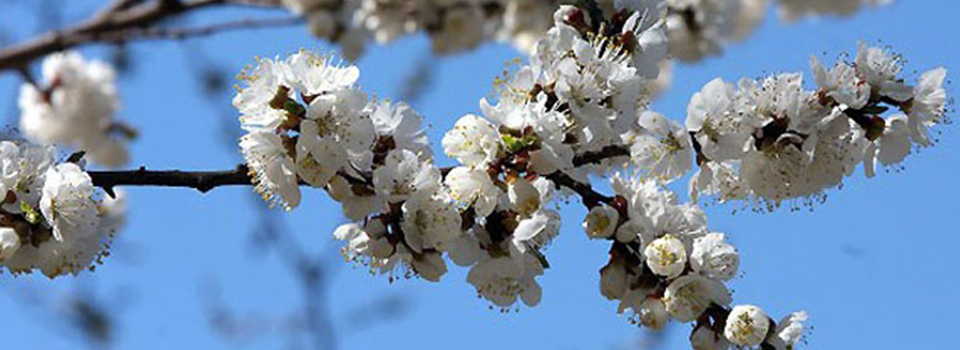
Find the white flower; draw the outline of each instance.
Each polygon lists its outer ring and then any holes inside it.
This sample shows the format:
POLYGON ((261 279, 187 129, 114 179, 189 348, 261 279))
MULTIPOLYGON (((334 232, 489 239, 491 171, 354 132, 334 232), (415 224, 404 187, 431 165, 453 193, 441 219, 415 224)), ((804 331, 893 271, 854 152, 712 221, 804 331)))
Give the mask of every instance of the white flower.
POLYGON ((465 115, 459 119, 452 129, 445 134, 442 143, 444 150, 447 155, 456 159, 461 163, 468 166, 480 166, 489 163, 497 158, 501 147, 501 136, 494 126, 484 119, 473 115, 465 115))
POLYGON ((628 288, 628 274, 625 266, 616 261, 612 261, 600 270, 600 286, 601 294, 609 300, 613 300, 622 298, 628 288))
POLYGON ((529 217, 539 210, 546 203, 541 201, 541 195, 538 189, 529 182, 525 178, 521 177, 509 184, 507 194, 507 199, 509 199, 510 209, 515 211, 520 217, 529 217))
POLYGON ((313 52, 305 50, 301 50, 291 55, 284 61, 286 70, 284 76, 286 83, 302 94, 313 96, 352 88, 358 79, 360 73, 358 67, 351 65, 341 66, 335 61, 335 57, 326 55, 320 56, 313 52))
POLYGON ((332 199, 342 204, 344 214, 349 220, 359 221, 365 219, 368 214, 385 210, 386 202, 385 198, 374 193, 366 193, 358 194, 354 192, 353 187, 343 176, 334 176, 328 183, 326 189, 332 199))
POLYGON ((796 344, 803 338, 805 330, 804 322, 808 320, 808 314, 803 311, 799 311, 791 314, 783 318, 777 325, 776 331, 770 334, 766 340, 766 343, 771 344, 776 350, 793 350, 796 344))
POLYGON ((446 194, 442 193, 434 194, 423 190, 407 199, 402 206, 403 218, 401 226, 406 241, 413 251, 421 253, 422 249, 432 249, 444 251, 462 234, 461 227, 461 215, 446 194))
POLYGON ((729 341, 722 335, 715 333, 708 325, 704 324, 696 327, 690 337, 691 346, 695 350, 727 350, 730 345, 729 341))
POLYGON ((696 140, 701 147, 701 151, 706 158, 713 161, 720 161, 739 158, 747 151, 750 141, 751 123, 743 119, 741 115, 735 111, 737 99, 735 86, 718 78, 709 82, 691 98, 687 111, 687 117, 685 123, 688 131, 693 133, 696 140))
POLYGON ((233 99, 233 104, 241 114, 240 121, 243 128, 249 131, 263 131, 276 129, 287 117, 281 106, 271 106, 271 102, 278 96, 292 97, 293 91, 283 86, 284 78, 282 63, 268 58, 257 59, 257 66, 251 70, 242 72, 238 79, 246 81, 246 86, 240 89, 233 99))
POLYGON ((347 164, 347 153, 341 144, 331 138, 318 138, 319 128, 314 120, 303 120, 300 125, 300 133, 296 143, 296 165, 297 175, 307 183, 314 187, 323 188, 333 176, 347 164))
POLYGON ((913 89, 897 79, 897 75, 901 72, 903 65, 902 57, 889 52, 881 48, 868 47, 865 43, 861 42, 858 46, 858 54, 856 58, 856 70, 860 75, 871 87, 873 91, 883 96, 889 97, 897 101, 906 101, 913 97, 913 89))
POLYGON ((910 111, 908 122, 912 140, 916 143, 922 146, 930 146, 932 142, 927 130, 931 126, 941 121, 945 113, 946 92, 943 86, 947 71, 943 67, 925 72, 921 76, 918 84, 914 91, 914 97, 910 111))
POLYGON ((47 56, 43 61, 44 86, 37 86, 28 83, 22 86, 18 103, 22 112, 20 120, 21 129, 25 135, 44 144, 59 144, 85 151, 88 159, 97 163, 112 167, 121 165, 127 161, 126 140, 122 140, 115 136, 114 129, 115 124, 114 116, 120 105, 114 80, 115 74, 112 67, 101 61, 86 61, 78 52, 68 51, 47 56))
POLYGON ((681 60, 686 61, 695 61, 709 55, 718 53, 721 45, 733 38, 738 23, 740 12, 740 1, 712 0, 669 0, 670 14, 667 18, 667 31, 671 54, 681 60))
POLYGON ((729 305, 732 300, 730 295, 724 285, 719 282, 697 275, 684 275, 670 283, 665 292, 663 299, 670 314, 673 318, 681 322, 689 322, 694 320, 698 317, 712 304, 717 304, 722 306, 729 305))
POLYGON ((705 162, 690 179, 689 188, 689 193, 692 201, 697 203, 700 195, 716 195, 719 199, 722 202, 732 199, 742 199, 747 196, 747 192, 738 176, 737 171, 731 163, 725 162, 705 162))
POLYGON ((291 210, 299 205, 301 198, 297 177, 297 167, 292 159, 287 154, 281 137, 271 132, 252 132, 241 137, 240 145, 246 162, 250 169, 255 184, 255 188, 271 206, 279 203, 284 209, 291 210))
POLYGON ((695 239, 693 245, 693 249, 690 258, 691 268, 696 272, 710 278, 721 280, 728 280, 734 277, 737 271, 739 264, 739 256, 735 248, 724 241, 724 235, 719 233, 710 233, 706 235, 695 239))
POLYGON ((14 256, 21 245, 20 238, 14 229, 7 227, 0 227, 0 263, 7 259, 14 256))
POLYGON ((482 250, 477 239, 469 233, 462 233, 455 238, 446 248, 447 248, 448 257, 457 265, 467 267, 472 265, 480 260, 481 256, 487 253, 483 250, 482 250))
POLYGON ((683 242, 679 239, 669 234, 654 240, 647 245, 643 252, 646 259, 647 266, 656 274, 671 279, 680 275, 686 267, 687 255, 683 242))
MULTIPOLYGON (((306 108, 306 118, 316 121, 321 137, 333 137, 347 150, 351 158, 356 158, 358 154, 369 153, 371 147, 374 143, 375 136, 374 125, 369 116, 363 112, 368 101, 365 93, 359 90, 351 89, 342 89, 322 94, 314 98, 306 108)), ((368 166, 368 164, 361 164, 361 166, 368 166)))
POLYGON ((724 336, 734 345, 753 347, 758 345, 763 342, 767 335, 770 325, 770 319, 760 308, 750 305, 739 305, 734 307, 728 316, 724 330, 724 336))
POLYGON ((560 214, 553 210, 542 209, 535 212, 529 218, 521 219, 512 235, 512 242, 518 251, 525 254, 529 249, 538 249, 547 245, 552 239, 558 235, 560 226, 560 214))
POLYGON ((479 217, 485 217, 491 214, 496 207, 502 191, 494 185, 488 173, 484 170, 474 169, 467 167, 458 167, 451 170, 444 179, 444 184, 448 187, 453 198, 464 207, 473 207, 479 217))
POLYGON ((807 16, 828 15, 847 15, 857 12, 863 5, 877 6, 891 3, 895 0, 778 0, 780 17, 788 21, 794 21, 807 16))
POLYGON ((619 219, 619 215, 615 208, 607 206, 600 205, 592 208, 585 218, 582 225, 589 238, 610 238, 614 234, 618 224, 619 219))
POLYGON ((91 198, 93 191, 92 178, 74 163, 63 163, 46 171, 39 207, 44 217, 52 228, 53 237, 59 241, 79 239, 95 236, 99 218, 96 205, 91 198))
POLYGON ((542 290, 533 277, 543 274, 543 268, 535 257, 528 254, 523 254, 516 258, 509 256, 501 257, 485 260, 472 267, 467 277, 467 281, 476 288, 479 295, 500 307, 507 308, 514 304, 518 297, 528 306, 534 306, 538 304, 542 295, 542 290))
POLYGON ((479 6, 456 6, 447 11, 443 17, 442 23, 438 31, 434 33, 432 38, 433 50, 434 54, 447 54, 470 49, 478 45, 484 38, 484 25, 485 20, 483 11, 479 6))
POLYGON ((3 210, 12 213, 21 213, 21 203, 38 203, 40 199, 45 173, 53 165, 55 150, 53 146, 43 147, 27 143, 19 144, 8 141, 0 141, 0 189, 1 193, 8 193, 12 191, 16 197, 14 203, 2 203, 3 210))
POLYGON ((380 220, 371 220, 364 226, 354 223, 342 225, 335 230, 333 234, 334 238, 348 242, 347 246, 342 250, 345 257, 349 260, 363 259, 364 255, 376 259, 387 259, 395 253, 395 247, 391 244, 386 236, 386 229, 380 220))
POLYGON ((669 315, 666 309, 666 306, 662 300, 658 298, 647 298, 641 305, 638 314, 642 325, 653 330, 660 330, 669 320, 669 315))
POLYGON ((426 251, 421 254, 416 255, 410 263, 413 270, 423 279, 433 282, 438 282, 443 275, 447 272, 446 264, 439 252, 431 251, 426 251))
POLYGON ((439 185, 440 171, 429 162, 422 162, 416 154, 406 149, 396 149, 388 152, 384 165, 376 168, 373 174, 373 183, 376 193, 381 196, 385 196, 395 202, 407 197, 418 191, 432 192, 439 185))
POLYGON ((421 129, 422 117, 412 108, 404 102, 392 103, 384 101, 373 103, 367 108, 372 109, 370 116, 377 135, 384 137, 391 137, 397 148, 413 151, 423 159, 428 159, 432 157, 432 152, 425 131, 421 129))
POLYGON ((910 141, 910 131, 908 125, 908 118, 903 115, 896 115, 886 120, 886 127, 884 133, 877 141, 879 148, 877 155, 879 161, 886 165, 893 165, 902 162, 910 152, 912 145, 910 141))
POLYGON ((815 80, 820 89, 829 97, 850 108, 857 109, 863 108, 869 100, 871 92, 870 85, 860 79, 857 75, 856 68, 843 61, 838 61, 832 69, 826 70, 816 57, 811 57, 811 69, 813 72, 815 80))
POLYGON ((641 114, 638 122, 642 130, 632 141, 630 148, 631 158, 638 166, 657 178, 667 181, 681 177, 689 171, 692 161, 692 146, 686 128, 658 113, 646 111, 641 114))

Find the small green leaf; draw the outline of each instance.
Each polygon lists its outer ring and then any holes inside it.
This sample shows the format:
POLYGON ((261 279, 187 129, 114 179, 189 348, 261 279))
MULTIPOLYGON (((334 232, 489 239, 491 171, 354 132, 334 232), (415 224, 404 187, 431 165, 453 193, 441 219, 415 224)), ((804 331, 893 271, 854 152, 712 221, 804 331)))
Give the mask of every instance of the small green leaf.
POLYGON ((527 136, 522 138, 517 138, 513 136, 508 134, 502 135, 502 139, 509 153, 515 153, 520 151, 535 144, 538 140, 536 136, 532 135, 527 136))
POLYGON ((26 202, 21 202, 20 207, 24 214, 25 219, 31 224, 35 224, 39 223, 41 215, 26 202))

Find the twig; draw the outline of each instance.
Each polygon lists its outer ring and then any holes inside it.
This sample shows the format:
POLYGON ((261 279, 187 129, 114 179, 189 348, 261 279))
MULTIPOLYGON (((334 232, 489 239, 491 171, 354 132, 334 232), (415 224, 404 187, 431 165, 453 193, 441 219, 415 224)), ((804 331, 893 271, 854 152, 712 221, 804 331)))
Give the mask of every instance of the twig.
POLYGON ((297 16, 290 17, 258 19, 247 19, 228 22, 199 27, 185 28, 151 28, 133 29, 126 31, 116 31, 93 34, 90 38, 83 39, 88 42, 121 42, 135 40, 160 40, 165 39, 178 40, 201 37, 229 31, 289 26, 303 23, 303 19, 297 16))
MULTIPOLYGON (((0 71, 24 66, 36 59, 54 52, 61 51, 81 44, 99 41, 105 33, 121 33, 133 29, 149 27, 158 23, 162 20, 184 13, 216 5, 271 6, 279 6, 278 0, 205 0, 175 1, 162 0, 146 2, 135 6, 133 1, 118 0, 92 17, 89 21, 70 28, 52 31, 30 40, 0 50, 0 71)), ((118 34, 113 34, 116 41, 118 34)))
MULTIPOLYGON (((192 188, 205 193, 217 187, 251 185, 253 181, 249 174, 249 169, 243 164, 233 170, 223 171, 190 171, 168 170, 160 171, 148 170, 142 166, 139 170, 116 171, 89 171, 94 185, 103 188, 108 194, 113 195, 113 188, 117 186, 152 186, 192 188)), ((610 204, 614 198, 595 191, 589 183, 580 182, 560 171, 543 176, 552 181, 559 187, 567 187, 579 195, 586 206, 591 208, 602 203, 610 204)), ((605 159, 623 155, 625 151, 622 147, 609 147, 600 152, 586 153, 575 157, 575 163, 580 165, 599 162, 605 159)), ((446 174, 452 167, 441 168, 441 173, 446 174)), ((348 181, 357 182, 363 181, 348 176, 348 181)))
POLYGON ((192 188, 204 193, 221 186, 230 186, 251 185, 252 181, 248 169, 244 164, 233 170, 221 171, 189 171, 167 170, 160 171, 148 170, 142 166, 139 170, 116 171, 93 171, 89 172, 95 186, 103 188, 109 195, 113 196, 113 189, 117 186, 151 186, 192 188))

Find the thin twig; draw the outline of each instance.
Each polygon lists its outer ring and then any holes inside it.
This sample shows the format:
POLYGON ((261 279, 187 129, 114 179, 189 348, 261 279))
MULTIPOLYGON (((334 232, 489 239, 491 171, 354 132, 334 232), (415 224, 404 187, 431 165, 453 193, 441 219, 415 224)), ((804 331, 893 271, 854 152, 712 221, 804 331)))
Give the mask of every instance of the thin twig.
POLYGON ((303 19, 298 16, 258 19, 248 19, 233 21, 198 27, 186 28, 141 28, 124 31, 117 31, 92 34, 90 38, 83 39, 88 42, 123 42, 137 40, 161 40, 165 39, 174 40, 202 37, 229 31, 291 26, 303 23, 303 19))
MULTIPOLYGON (((119 0, 96 14, 86 22, 70 28, 52 31, 16 45, 0 49, 0 71, 12 69, 27 65, 34 60, 54 52, 61 51, 82 44, 99 41, 105 33, 113 33, 136 32, 128 30, 145 28, 156 24, 165 19, 196 10, 217 5, 266 6, 279 6, 278 0, 228 0, 152 1, 129 7, 132 3, 119 0)), ((120 40, 116 34, 112 34, 114 41, 120 40)))

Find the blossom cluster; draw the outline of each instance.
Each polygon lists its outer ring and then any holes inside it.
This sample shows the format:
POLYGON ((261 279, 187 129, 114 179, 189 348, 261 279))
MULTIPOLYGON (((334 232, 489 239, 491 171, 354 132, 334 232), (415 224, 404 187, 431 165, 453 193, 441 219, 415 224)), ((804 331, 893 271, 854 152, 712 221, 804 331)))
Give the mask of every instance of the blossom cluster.
MULTIPOLYGON (((345 1, 323 0, 282 0, 283 4, 293 12, 306 18, 311 31, 316 36, 338 42, 342 45, 346 57, 354 59, 360 55, 366 42, 371 39, 382 44, 413 33, 424 32, 430 36, 433 50, 437 54, 450 54, 473 48, 485 41, 509 42, 522 51, 531 53, 538 40, 554 25, 551 16, 560 5, 579 3, 574 0, 423 0, 409 1, 359 0, 345 1)), ((670 52, 672 57, 685 61, 695 61, 709 55, 718 54, 725 43, 742 39, 751 33, 764 17, 769 0, 657 0, 663 5, 649 8, 660 12, 649 14, 658 17, 665 17, 667 34, 670 39, 670 52)), ((790 20, 821 14, 845 15, 857 11, 864 4, 877 5, 890 3, 894 0, 779 0, 779 11, 782 18, 790 20)), ((655 2, 650 0, 599 0, 590 5, 608 12, 629 3, 655 2)))
POLYGON ((0 206, 0 264, 13 274, 29 273, 37 269, 50 278, 66 274, 77 274, 86 269, 91 269, 105 256, 116 231, 123 223, 125 208, 125 197, 120 193, 116 198, 104 197, 94 189, 91 178, 79 165, 71 162, 56 163, 56 150, 50 146, 39 146, 24 142, 0 141, 0 193, 5 194, 0 206))
POLYGON ((875 160, 889 166, 900 162, 913 148, 933 144, 929 128, 945 121, 944 68, 924 73, 915 87, 900 77, 903 60, 885 50, 862 45, 856 59, 827 68, 812 60, 818 90, 804 91, 800 74, 781 74, 761 80, 744 79, 737 85, 715 79, 692 98, 684 125, 646 108, 668 51, 669 17, 663 2, 618 1, 608 9, 588 2, 582 7, 563 5, 553 13, 552 26, 533 46, 528 63, 496 79, 497 98, 480 100, 481 115, 465 114, 445 134, 441 143, 445 154, 460 164, 450 167, 436 168, 418 114, 405 104, 371 100, 357 86, 359 69, 304 50, 283 58, 261 59, 239 77, 246 82, 234 99, 246 132, 239 142, 257 189, 268 202, 293 210, 301 201, 300 185, 322 188, 341 204, 350 222, 335 229, 334 237, 345 242, 344 255, 349 261, 367 266, 371 273, 439 281, 448 271, 446 258, 469 269, 467 279, 479 296, 502 310, 539 303, 543 292, 536 279, 550 267, 546 249, 560 231, 560 214, 550 206, 557 198, 576 194, 589 210, 582 226, 590 238, 611 242, 609 263, 601 270, 601 293, 639 324, 656 329, 673 320, 696 325, 690 338, 695 349, 753 348, 792 349, 803 338, 806 313, 794 313, 776 322, 755 305, 735 305, 725 283, 737 277, 740 255, 722 233, 709 231, 704 211, 695 203, 700 195, 760 202, 772 208, 789 199, 819 196, 864 162, 871 176, 875 160), (689 184, 693 201, 685 204, 662 186, 688 175, 695 163, 699 168, 689 184), (610 175, 614 196, 600 194, 590 185, 589 174, 610 175), (893 107, 903 114, 885 116, 893 107))
POLYGON ((868 6, 870 7, 890 4, 896 0, 778 0, 780 5, 779 10, 780 17, 788 21, 792 21, 806 16, 827 14, 830 15, 848 15, 857 12, 863 7, 868 6))
POLYGON ((22 85, 18 101, 21 111, 20 124, 21 130, 26 136, 43 144, 58 145, 84 151, 88 160, 109 167, 118 167, 128 162, 127 142, 136 135, 135 130, 113 119, 120 105, 115 84, 115 72, 111 66, 101 61, 87 61, 75 50, 47 55, 42 64, 43 81, 37 85, 28 82, 22 85))
MULTIPOLYGON (((301 51, 282 59, 258 59, 257 64, 240 76, 248 83, 235 95, 234 104, 242 114, 241 123, 248 133, 241 138, 240 145, 257 189, 267 201, 291 210, 301 202, 300 184, 324 189, 343 206, 345 215, 355 222, 337 228, 334 236, 350 243, 343 253, 351 260, 366 264, 376 273, 408 275, 414 273, 426 279, 437 281, 447 270, 441 254, 458 239, 462 215, 454 204, 449 188, 442 185, 442 171, 434 165, 425 133, 421 128, 421 117, 406 104, 372 100, 355 85, 360 71, 354 66, 341 66, 332 57, 301 51)), ((453 171, 448 178, 457 176, 453 171)))
MULTIPOLYGON (((756 202, 770 209, 780 206, 783 201, 798 198, 811 200, 824 197, 824 190, 835 187, 861 163, 867 176, 874 176, 877 162, 887 166, 897 166, 916 148, 930 146, 937 141, 929 129, 946 121, 947 97, 943 85, 947 71, 941 67, 921 74, 916 85, 910 85, 902 75, 903 59, 887 50, 861 44, 853 62, 841 60, 831 67, 825 67, 814 57, 811 63, 817 90, 804 90, 801 73, 784 73, 757 80, 745 78, 736 85, 717 79, 707 84, 689 102, 685 131, 690 133, 700 169, 690 182, 691 196, 695 198, 700 194, 715 195, 722 201, 740 199, 756 202)), ((648 162, 646 166, 658 174, 666 173, 657 169, 648 162)), ((670 158, 660 157, 656 161, 671 162, 670 158)))
POLYGON ((631 313, 631 321, 652 329, 660 329, 671 320, 684 323, 696 322, 690 339, 693 349, 726 349, 731 346, 768 348, 781 350, 792 349, 803 338, 806 315, 802 312, 791 314, 776 324, 758 306, 742 305, 731 308, 732 296, 724 284, 737 276, 740 261, 739 252, 725 240, 725 234, 708 231, 705 213, 697 206, 690 203, 680 204, 675 194, 667 191, 655 180, 613 176, 612 187, 616 195, 610 202, 592 207, 582 225, 590 238, 611 240, 610 260, 601 270, 601 292, 606 298, 619 301, 619 313, 631 313))

